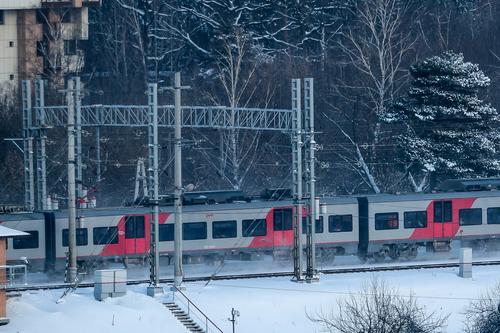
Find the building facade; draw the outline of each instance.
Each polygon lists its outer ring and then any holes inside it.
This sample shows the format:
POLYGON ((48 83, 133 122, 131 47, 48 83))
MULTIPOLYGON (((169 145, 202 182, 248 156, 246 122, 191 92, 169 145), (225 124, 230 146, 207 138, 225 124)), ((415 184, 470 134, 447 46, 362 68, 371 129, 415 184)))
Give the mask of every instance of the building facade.
POLYGON ((39 76, 49 79, 55 83, 63 82, 65 74, 80 72, 84 64, 84 58, 81 49, 82 44, 88 39, 88 7, 101 5, 101 0, 0 0, 0 85, 16 88, 22 79, 32 79, 39 76))

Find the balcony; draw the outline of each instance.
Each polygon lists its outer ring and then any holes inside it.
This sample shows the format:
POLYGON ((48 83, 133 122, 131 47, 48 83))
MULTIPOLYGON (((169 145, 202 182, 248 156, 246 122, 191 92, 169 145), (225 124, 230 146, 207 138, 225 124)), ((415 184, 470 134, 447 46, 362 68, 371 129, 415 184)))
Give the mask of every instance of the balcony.
POLYGON ((79 8, 83 6, 87 7, 90 6, 100 6, 101 4, 101 0, 41 0, 42 7, 66 7, 79 8))

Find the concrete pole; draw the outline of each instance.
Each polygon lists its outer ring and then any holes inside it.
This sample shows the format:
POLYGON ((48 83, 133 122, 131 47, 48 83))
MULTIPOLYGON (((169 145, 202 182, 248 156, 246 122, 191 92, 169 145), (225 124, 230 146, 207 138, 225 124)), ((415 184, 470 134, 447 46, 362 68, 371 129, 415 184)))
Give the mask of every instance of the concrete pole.
POLYGON ((74 84, 73 80, 68 80, 66 93, 68 113, 67 127, 68 139, 68 232, 69 257, 67 281, 72 284, 76 283, 77 273, 76 232, 76 208, 75 159, 75 114, 73 88, 74 90, 74 84))
POLYGON ((182 112, 181 105, 181 77, 180 72, 176 72, 175 75, 174 89, 175 95, 175 129, 174 133, 175 145, 175 149, 174 183, 175 189, 174 194, 175 216, 175 225, 174 248, 175 252, 174 267, 174 286, 178 288, 182 285, 183 277, 182 254, 182 149, 181 143, 182 138, 181 133, 182 112))
POLYGON ((96 127, 96 152, 97 170, 96 169, 97 176, 96 174, 97 179, 97 183, 101 181, 101 158, 100 133, 100 126, 96 127))
POLYGON ((82 162, 82 141, 81 118, 81 97, 82 99, 81 90, 81 82, 80 77, 73 77, 75 90, 74 94, 75 106, 76 130, 75 132, 76 136, 76 175, 76 195, 78 203, 78 207, 80 207, 82 201, 83 191, 83 185, 82 162))

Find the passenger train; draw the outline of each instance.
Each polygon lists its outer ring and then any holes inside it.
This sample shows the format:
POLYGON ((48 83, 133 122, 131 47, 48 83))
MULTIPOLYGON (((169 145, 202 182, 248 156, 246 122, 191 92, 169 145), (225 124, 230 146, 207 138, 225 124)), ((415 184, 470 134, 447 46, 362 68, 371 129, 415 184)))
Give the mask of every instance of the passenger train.
MULTIPOLYGON (((389 195, 390 194, 343 197, 320 198, 320 208, 314 229, 318 257, 331 258, 337 255, 355 254, 364 259, 377 260, 405 258, 415 258, 419 246, 431 251, 448 251, 452 240, 460 240, 472 246, 495 247, 500 239, 500 191, 477 191, 389 195)), ((201 258, 213 260, 231 257, 247 259, 256 255, 281 253, 290 256, 293 242, 293 205, 291 201, 255 201, 185 206, 183 210, 183 259, 190 262, 201 258)), ((83 209, 78 211, 79 219, 76 237, 79 265, 84 266, 104 265, 111 260, 127 263, 133 260, 143 261, 147 259, 150 241, 150 207, 122 207, 116 208, 83 209)), ((9 239, 7 243, 7 260, 12 261, 27 258, 33 269, 60 269, 65 260, 68 247, 67 211, 47 211, 42 212, 4 214, 0 216, 2 225, 27 232, 31 236, 9 239)), ((174 255, 174 220, 173 207, 164 206, 160 208, 159 247, 161 256, 167 259, 174 255)))

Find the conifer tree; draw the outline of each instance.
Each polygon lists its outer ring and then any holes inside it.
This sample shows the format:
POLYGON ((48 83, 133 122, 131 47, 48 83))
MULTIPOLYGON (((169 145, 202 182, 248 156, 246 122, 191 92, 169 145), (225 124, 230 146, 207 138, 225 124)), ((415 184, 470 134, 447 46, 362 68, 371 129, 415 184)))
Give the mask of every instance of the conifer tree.
POLYGON ((497 174, 499 166, 497 152, 500 135, 498 128, 498 111, 479 97, 479 91, 490 86, 490 79, 479 69, 478 65, 464 61, 463 55, 447 51, 441 55, 428 58, 411 66, 410 72, 413 79, 407 97, 394 104, 394 108, 383 115, 384 121, 402 124, 405 130, 399 138, 408 171, 416 173, 433 174, 436 180, 443 177, 477 177, 497 174))

